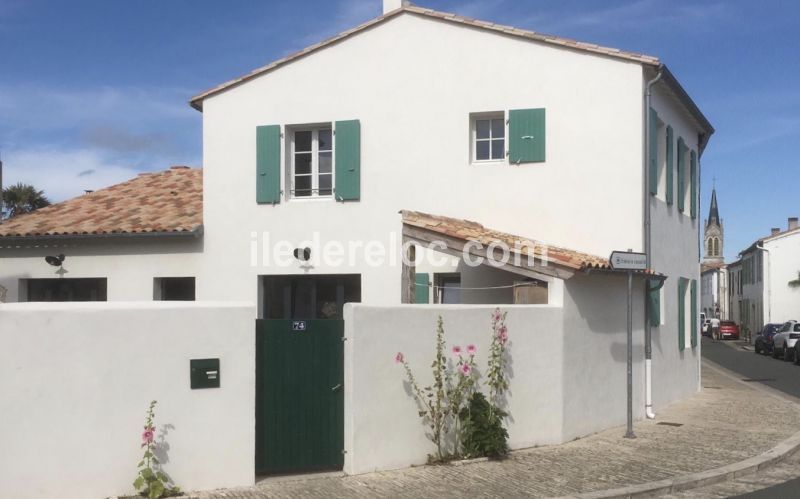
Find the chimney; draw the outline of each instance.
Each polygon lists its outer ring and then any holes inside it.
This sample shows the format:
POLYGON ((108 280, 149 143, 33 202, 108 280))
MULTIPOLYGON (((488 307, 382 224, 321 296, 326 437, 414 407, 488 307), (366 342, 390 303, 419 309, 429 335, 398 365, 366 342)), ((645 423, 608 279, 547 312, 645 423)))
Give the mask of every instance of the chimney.
POLYGON ((775 227, 771 228, 771 236, 777 235, 777 234, 781 232, 780 228, 776 228, 775 227))
POLYGON ((798 217, 791 217, 789 218, 788 219, 788 230, 798 229, 798 217))
POLYGON ((410 1, 406 0, 383 0, 383 15, 409 5, 410 5, 410 1))

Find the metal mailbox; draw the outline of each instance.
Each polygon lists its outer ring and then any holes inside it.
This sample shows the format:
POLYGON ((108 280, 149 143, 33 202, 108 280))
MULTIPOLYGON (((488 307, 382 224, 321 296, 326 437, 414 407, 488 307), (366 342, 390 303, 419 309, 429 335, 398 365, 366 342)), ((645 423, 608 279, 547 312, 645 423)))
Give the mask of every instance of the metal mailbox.
POLYGON ((190 359, 190 377, 191 389, 220 388, 220 363, 217 357, 212 359, 190 359))

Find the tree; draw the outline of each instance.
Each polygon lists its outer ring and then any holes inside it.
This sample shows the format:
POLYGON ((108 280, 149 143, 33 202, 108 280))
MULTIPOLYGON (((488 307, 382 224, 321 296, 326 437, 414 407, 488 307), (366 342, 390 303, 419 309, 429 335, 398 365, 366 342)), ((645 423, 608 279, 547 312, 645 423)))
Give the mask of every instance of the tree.
POLYGON ((21 214, 28 213, 51 204, 45 195, 43 191, 38 190, 33 186, 29 184, 18 183, 4 189, 2 195, 3 205, 7 211, 8 218, 21 214))

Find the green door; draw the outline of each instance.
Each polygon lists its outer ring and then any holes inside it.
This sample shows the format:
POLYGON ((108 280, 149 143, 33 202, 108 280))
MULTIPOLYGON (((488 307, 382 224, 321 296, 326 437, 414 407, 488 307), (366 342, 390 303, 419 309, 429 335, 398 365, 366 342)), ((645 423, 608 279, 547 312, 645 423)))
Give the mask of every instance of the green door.
POLYGON ((344 322, 340 320, 256 320, 256 474, 270 474, 320 470, 340 470, 343 466, 343 338, 344 322))

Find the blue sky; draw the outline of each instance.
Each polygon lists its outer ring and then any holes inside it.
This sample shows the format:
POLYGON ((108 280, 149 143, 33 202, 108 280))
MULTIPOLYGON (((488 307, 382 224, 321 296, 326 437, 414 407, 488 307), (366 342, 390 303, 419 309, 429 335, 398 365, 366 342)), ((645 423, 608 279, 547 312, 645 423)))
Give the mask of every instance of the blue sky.
MULTIPOLYGON (((5 184, 19 180, 34 183, 56 201, 132 177, 138 171, 163 169, 172 164, 201 165, 201 115, 185 103, 192 95, 380 14, 381 0, 206 1, 202 0, 74 1, 0 0, 0 153, 5 164, 5 184)), ((611 0, 603 2, 583 0, 417 0, 419 5, 502 23, 659 56, 672 70, 718 130, 703 158, 703 217, 707 214, 712 178, 716 177, 721 214, 726 224, 726 256, 729 260, 772 226, 785 228, 787 217, 800 215, 800 163, 795 152, 800 141, 800 26, 800 1, 700 0, 611 0)))

